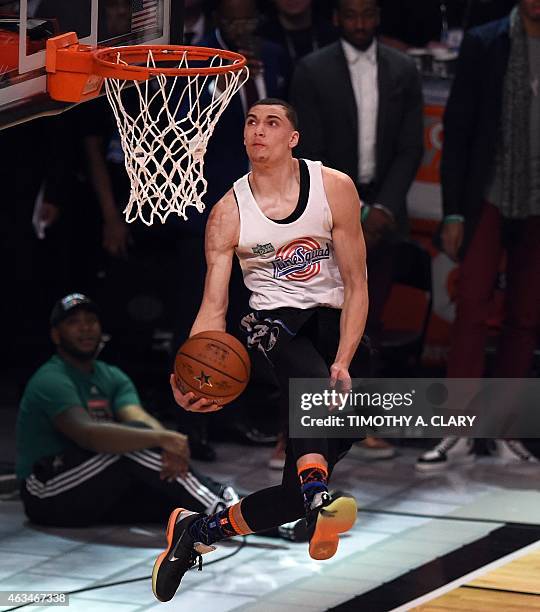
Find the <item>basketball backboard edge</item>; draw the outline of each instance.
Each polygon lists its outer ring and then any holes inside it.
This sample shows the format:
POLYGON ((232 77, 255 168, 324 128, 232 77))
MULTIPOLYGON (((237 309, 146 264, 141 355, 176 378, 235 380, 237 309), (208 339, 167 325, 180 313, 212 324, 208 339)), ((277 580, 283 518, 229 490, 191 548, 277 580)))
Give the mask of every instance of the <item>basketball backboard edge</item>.
POLYGON ((52 101, 46 92, 45 51, 46 40, 50 37, 70 31, 76 32, 81 43, 93 45, 119 46, 138 44, 181 44, 183 37, 183 22, 184 0, 80 0, 68 2, 64 0, 0 0, 0 130, 41 116, 59 113, 74 105, 52 101))

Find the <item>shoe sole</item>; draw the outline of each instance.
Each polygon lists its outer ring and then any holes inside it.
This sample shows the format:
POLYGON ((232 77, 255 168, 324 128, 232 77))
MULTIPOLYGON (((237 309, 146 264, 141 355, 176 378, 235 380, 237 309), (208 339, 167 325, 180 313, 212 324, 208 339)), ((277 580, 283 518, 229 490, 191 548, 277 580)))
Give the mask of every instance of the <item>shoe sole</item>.
POLYGON ((458 459, 454 459, 441 463, 436 464, 436 463, 431 464, 429 463, 419 463, 415 464, 415 469, 420 472, 431 472, 444 471, 452 468, 456 466, 460 466, 467 465, 474 463, 476 459, 476 454, 471 454, 464 457, 458 459))
POLYGON ((172 547, 174 531, 178 515, 186 509, 180 508, 176 508, 171 514, 169 518, 166 530, 167 547, 165 551, 159 555, 154 564, 152 575, 152 589, 155 596, 159 601, 164 602, 169 600, 160 598, 157 592, 157 588, 156 586, 158 573, 162 563, 169 555, 172 547))
POLYGON ((339 534, 344 533, 352 528, 357 518, 357 505, 355 500, 350 497, 342 497, 337 499, 327 506, 320 510, 316 523, 313 535, 310 540, 309 551, 311 558, 318 560, 326 560, 334 556, 337 550, 339 542, 339 534))

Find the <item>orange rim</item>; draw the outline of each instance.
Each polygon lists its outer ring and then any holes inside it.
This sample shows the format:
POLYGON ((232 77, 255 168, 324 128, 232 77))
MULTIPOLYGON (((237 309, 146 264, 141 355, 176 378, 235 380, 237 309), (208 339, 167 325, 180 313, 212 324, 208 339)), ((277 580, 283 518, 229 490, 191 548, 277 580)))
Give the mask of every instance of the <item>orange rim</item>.
POLYGON ((206 76, 223 74, 242 70, 246 64, 246 58, 240 54, 227 50, 204 47, 181 46, 175 45, 140 45, 132 46, 99 49, 93 52, 95 72, 103 77, 124 80, 133 80, 146 79, 159 74, 167 76, 206 76), (133 65, 148 62, 148 52, 152 52, 153 61, 157 64, 161 62, 182 61, 208 61, 215 57, 232 62, 225 65, 201 67, 154 67, 133 65))

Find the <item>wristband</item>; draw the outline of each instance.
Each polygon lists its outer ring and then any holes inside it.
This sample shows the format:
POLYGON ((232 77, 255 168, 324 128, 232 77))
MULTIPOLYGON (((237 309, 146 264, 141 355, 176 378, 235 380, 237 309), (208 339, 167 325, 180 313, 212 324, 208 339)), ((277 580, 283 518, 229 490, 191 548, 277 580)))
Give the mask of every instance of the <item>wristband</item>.
POLYGON ((464 222, 464 216, 459 214, 452 214, 444 217, 443 222, 445 224, 447 223, 464 222))

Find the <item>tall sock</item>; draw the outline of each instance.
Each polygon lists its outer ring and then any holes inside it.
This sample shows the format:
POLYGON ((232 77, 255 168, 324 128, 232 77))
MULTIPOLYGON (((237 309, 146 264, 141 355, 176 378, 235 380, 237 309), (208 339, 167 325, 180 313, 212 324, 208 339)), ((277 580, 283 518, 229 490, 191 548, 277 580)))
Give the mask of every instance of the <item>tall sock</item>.
POLYGON ((304 505, 307 513, 310 509, 315 495, 328 491, 328 472, 326 467, 320 464, 307 464, 298 469, 298 473, 301 485, 301 489, 304 500, 304 505))
POLYGON ((242 501, 223 510, 208 516, 202 516, 191 524, 188 531, 195 541, 210 545, 221 540, 232 537, 236 535, 245 535, 253 533, 245 521, 242 514, 241 507, 242 501))

